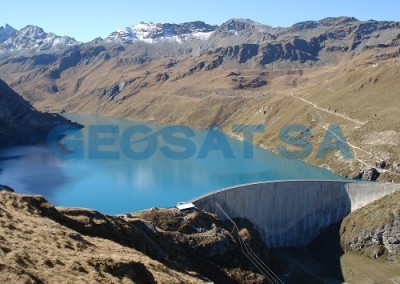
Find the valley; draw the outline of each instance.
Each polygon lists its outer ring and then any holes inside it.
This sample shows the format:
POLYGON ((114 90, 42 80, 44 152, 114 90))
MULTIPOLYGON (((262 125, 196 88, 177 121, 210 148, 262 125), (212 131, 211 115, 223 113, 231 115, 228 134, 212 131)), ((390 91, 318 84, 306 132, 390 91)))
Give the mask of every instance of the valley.
MULTIPOLYGON (((301 125, 310 130, 311 136, 305 137, 312 146, 312 153, 303 160, 328 169, 342 176, 367 178, 372 167, 379 173, 378 181, 399 181, 400 150, 399 146, 399 127, 394 119, 399 109, 400 65, 399 56, 399 22, 359 21, 353 18, 325 18, 319 21, 298 23, 288 28, 274 28, 248 20, 232 19, 219 26, 211 26, 201 22, 186 23, 180 25, 138 24, 127 30, 120 30, 104 40, 98 39, 84 44, 70 40, 63 46, 40 46, 38 50, 27 48, 20 42, 12 49, 6 40, 1 47, 9 46, 9 50, 0 54, 0 77, 36 107, 42 111, 105 115, 142 121, 170 124, 181 124, 203 129, 218 127, 228 134, 239 138, 237 133, 232 133, 232 125, 263 125, 267 131, 254 134, 254 143, 279 154, 277 147, 282 144, 279 137, 280 130, 287 125, 301 125), (353 158, 344 158, 339 151, 328 151, 326 159, 318 159, 316 155, 330 125, 339 125, 353 158), (197 37, 199 32, 207 35, 197 37)), ((26 34, 26 29, 16 32, 15 40, 26 34)), ((300 151, 301 147, 286 145, 290 151, 300 151)))

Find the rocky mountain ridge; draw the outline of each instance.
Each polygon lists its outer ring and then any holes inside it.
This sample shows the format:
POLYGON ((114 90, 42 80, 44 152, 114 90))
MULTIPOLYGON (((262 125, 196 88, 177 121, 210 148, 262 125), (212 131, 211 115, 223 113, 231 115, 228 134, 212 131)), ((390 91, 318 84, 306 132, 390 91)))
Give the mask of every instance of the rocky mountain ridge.
MULTIPOLYGON (((250 43, 255 44, 293 41, 296 37, 305 40, 310 44, 311 40, 316 44, 325 43, 333 40, 337 43, 329 49, 332 51, 337 50, 355 50, 361 43, 364 48, 378 45, 399 45, 399 22, 359 21, 352 17, 340 17, 338 18, 327 18, 317 21, 307 21, 298 23, 286 28, 279 27, 275 28, 270 26, 258 23, 248 19, 231 19, 219 25, 210 25, 200 21, 190 22, 180 24, 141 22, 130 27, 121 28, 111 34, 104 40, 97 39, 91 42, 106 44, 115 44, 130 45, 136 42, 156 43, 165 41, 177 43, 183 43, 201 41, 195 44, 204 49, 250 43)), ((0 28, 0 53, 27 50, 40 51, 64 49, 81 43, 68 36, 58 36, 52 33, 46 33, 39 27, 30 25, 18 31, 8 25, 0 28)), ((272 48, 278 48, 275 44, 272 48)))
POLYGON ((6 52, 10 52, 26 50, 39 52, 48 50, 65 48, 71 46, 79 44, 74 38, 66 36, 58 36, 53 33, 47 33, 41 28, 33 25, 29 25, 17 31, 10 26, 6 25, 0 32, 0 52, 4 53, 6 52))
POLYGON ((1 44, 12 36, 16 31, 17 30, 7 24, 3 27, 4 26, 0 27, 0 44, 1 44))
MULTIPOLYGON (((114 32, 104 40, 96 39, 83 45, 69 37, 60 37, 53 34, 47 34, 40 27, 30 26, 15 32, 0 45, 0 51, 12 53, 3 54, 0 65, 11 63, 24 63, 28 60, 33 60, 34 65, 41 65, 48 66, 49 73, 53 72, 53 63, 60 62, 60 66, 54 68, 62 70, 81 64, 88 64, 88 57, 82 55, 94 50, 90 57, 98 56, 102 52, 106 59, 113 57, 130 57, 121 62, 142 63, 153 61, 165 56, 192 56, 199 58, 207 56, 212 60, 208 62, 203 61, 191 69, 202 70, 208 70, 217 68, 222 65, 230 64, 249 65, 257 68, 270 66, 289 69, 337 64, 342 59, 362 53, 370 49, 379 48, 392 48, 400 45, 400 22, 359 21, 355 18, 343 17, 340 18, 328 18, 318 21, 310 21, 298 23, 288 28, 274 28, 254 22, 250 20, 234 19, 228 21, 219 26, 211 26, 201 22, 192 22, 180 24, 170 24, 142 23, 114 32), (71 54, 74 58, 71 63, 64 64, 71 59, 71 54), (25 49, 29 54, 22 53, 25 49)), ((386 56, 397 57, 400 51, 398 51, 386 56)), ((13 28, 8 26, 8 31, 13 28)))
POLYGON ((117 31, 110 34, 105 40, 106 42, 113 43, 131 44, 136 41, 141 41, 149 43, 166 40, 177 42, 200 39, 206 40, 215 29, 218 26, 212 26, 198 20, 197 22, 191 22, 178 24, 143 22, 132 26, 117 30, 117 31))

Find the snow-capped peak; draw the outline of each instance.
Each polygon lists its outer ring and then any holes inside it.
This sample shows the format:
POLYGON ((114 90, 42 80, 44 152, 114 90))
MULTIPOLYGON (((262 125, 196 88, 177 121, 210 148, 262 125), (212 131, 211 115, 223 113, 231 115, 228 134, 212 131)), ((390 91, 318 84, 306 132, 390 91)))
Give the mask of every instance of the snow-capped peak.
POLYGON ((129 44, 138 41, 142 41, 151 43, 164 40, 178 42, 199 39, 207 39, 210 35, 217 27, 206 24, 203 22, 197 21, 199 22, 191 22, 179 24, 145 22, 141 22, 130 27, 119 29, 115 32, 111 33, 109 37, 105 38, 107 42, 116 42, 125 44, 129 44))
POLYGON ((5 41, 13 35, 16 31, 13 27, 7 24, 3 27, 1 25, 0 30, 0 44, 5 41))
POLYGON ((46 50, 54 48, 62 48, 68 46, 79 44, 76 40, 70 37, 66 36, 58 36, 53 33, 46 33, 42 28, 32 25, 28 25, 20 30, 13 33, 8 39, 1 43, 0 47, 0 51, 4 52, 8 51, 25 50, 23 49, 36 50, 46 50))

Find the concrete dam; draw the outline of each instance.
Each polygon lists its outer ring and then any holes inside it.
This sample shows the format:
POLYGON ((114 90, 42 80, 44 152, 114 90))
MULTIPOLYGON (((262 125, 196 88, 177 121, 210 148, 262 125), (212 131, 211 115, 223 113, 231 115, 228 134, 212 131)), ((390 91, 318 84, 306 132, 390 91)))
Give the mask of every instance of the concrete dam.
POLYGON ((304 180, 300 181, 273 181, 241 185, 219 190, 190 201, 198 208, 217 215, 222 219, 227 219, 218 208, 218 204, 231 218, 240 217, 245 218, 252 222, 260 233, 263 239, 270 248, 279 247, 302 246, 306 245, 319 235, 322 229, 341 220, 351 212, 395 191, 400 191, 400 184, 371 182, 347 181, 335 181, 304 180))

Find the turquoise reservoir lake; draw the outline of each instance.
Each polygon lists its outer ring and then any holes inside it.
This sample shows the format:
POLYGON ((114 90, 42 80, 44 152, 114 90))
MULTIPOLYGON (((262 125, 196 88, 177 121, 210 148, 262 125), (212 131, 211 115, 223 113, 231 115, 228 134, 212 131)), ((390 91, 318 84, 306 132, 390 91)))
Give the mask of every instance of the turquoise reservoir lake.
MULTIPOLYGON (((297 160, 290 160, 277 155, 256 146, 252 146, 253 158, 247 158, 244 153, 245 143, 225 136, 226 140, 223 150, 219 149, 220 143, 216 140, 212 143, 205 143, 210 137, 210 131, 190 129, 195 135, 186 139, 190 144, 193 151, 192 155, 180 159, 167 156, 161 149, 166 147, 178 153, 183 152, 184 148, 153 133, 162 133, 166 126, 140 123, 126 120, 90 115, 67 114, 68 118, 77 121, 86 126, 80 131, 81 137, 72 134, 64 137, 61 143, 73 142, 77 145, 82 145, 83 149, 71 154, 69 158, 61 157, 45 144, 4 148, 0 148, 0 184, 8 185, 20 193, 44 195, 46 199, 58 206, 88 207, 106 213, 115 214, 135 211, 153 207, 165 207, 174 206, 177 202, 186 201, 203 194, 225 187, 246 183, 271 180, 316 179, 337 180, 342 178, 328 171, 297 160), (153 138, 157 146, 151 154, 143 159, 135 159, 128 155, 121 145, 122 136, 126 129, 138 125, 152 130, 153 138), (99 126, 107 127, 119 130, 113 134, 102 134, 97 136, 105 139, 95 150, 101 153, 108 152, 118 153, 119 157, 102 157, 93 153, 93 139, 88 132, 99 126), (230 148, 234 156, 227 155, 230 148)), ((137 142, 135 148, 138 153, 147 147, 146 142, 137 142)))

